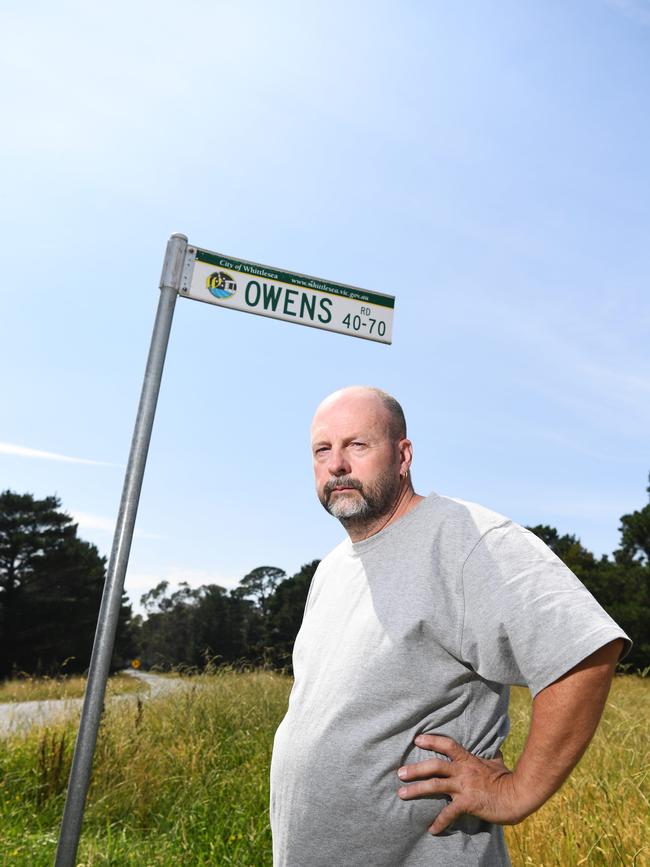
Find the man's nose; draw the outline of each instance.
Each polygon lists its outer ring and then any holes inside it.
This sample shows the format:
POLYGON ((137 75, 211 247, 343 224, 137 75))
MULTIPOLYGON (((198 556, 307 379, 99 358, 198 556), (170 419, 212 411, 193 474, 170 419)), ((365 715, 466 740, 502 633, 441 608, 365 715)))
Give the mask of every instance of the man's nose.
POLYGON ((335 476, 348 475, 351 471, 351 467, 343 451, 332 449, 330 452, 327 469, 331 475, 335 476))

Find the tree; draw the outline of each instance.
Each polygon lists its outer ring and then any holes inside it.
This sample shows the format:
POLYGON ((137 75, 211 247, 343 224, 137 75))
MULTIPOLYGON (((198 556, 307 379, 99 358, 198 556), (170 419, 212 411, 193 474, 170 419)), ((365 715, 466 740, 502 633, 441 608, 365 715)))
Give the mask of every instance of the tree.
MULTIPOLYGON (((105 573, 105 558, 100 556, 95 546, 77 537, 77 526, 69 516, 59 510, 61 503, 57 497, 49 497, 39 500, 28 494, 19 495, 8 490, 0 494, 0 677, 14 671, 56 673, 65 665, 67 671, 84 671, 89 664, 105 573)), ((117 655, 130 653, 130 606, 123 600, 118 626, 117 655)))
MULTIPOLYGON (((168 583, 164 581, 142 596, 141 601, 149 615, 141 624, 137 637, 140 658, 147 667, 157 666, 166 669, 181 665, 200 668, 210 659, 230 663, 250 659, 251 619, 255 614, 252 603, 227 591, 218 585, 206 585, 191 589, 186 582, 181 582, 178 590, 168 595, 168 583)), ((256 643, 258 635, 253 631, 252 640, 256 643)))
POLYGON ((31 494, 20 495, 6 489, 0 496, 0 589, 5 605, 22 588, 28 585, 45 556, 76 536, 76 528, 69 516, 58 511, 61 503, 54 495, 37 501, 31 494))
MULTIPOLYGON (((650 565, 650 503, 644 508, 622 516, 619 530, 621 534, 621 548, 615 552, 616 559, 622 562, 628 562, 633 560, 650 565)), ((650 484, 646 490, 650 496, 650 484)))
POLYGON ((311 581, 320 561, 315 560, 302 566, 296 574, 279 583, 268 604, 269 612, 269 627, 270 643, 273 650, 274 660, 277 665, 291 669, 291 656, 296 637, 301 625, 306 601, 311 581))
POLYGON ((262 566, 254 569, 241 580, 236 591, 238 595, 244 598, 252 597, 265 621, 268 613, 268 601, 280 580, 286 577, 284 570, 274 567, 262 566))

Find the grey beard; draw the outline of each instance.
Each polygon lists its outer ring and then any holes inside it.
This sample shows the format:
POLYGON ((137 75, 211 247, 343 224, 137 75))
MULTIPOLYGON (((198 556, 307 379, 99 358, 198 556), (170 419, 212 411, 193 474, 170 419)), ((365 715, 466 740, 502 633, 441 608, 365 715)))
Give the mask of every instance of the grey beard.
POLYGON ((388 512, 397 498, 400 482, 392 473, 388 472, 378 478, 374 484, 365 487, 357 480, 352 477, 340 477, 329 480, 325 485, 321 502, 324 507, 328 512, 341 521, 343 525, 363 523, 380 518, 388 512), (355 489, 359 494, 339 494, 331 501, 331 493, 334 488, 341 485, 355 489))

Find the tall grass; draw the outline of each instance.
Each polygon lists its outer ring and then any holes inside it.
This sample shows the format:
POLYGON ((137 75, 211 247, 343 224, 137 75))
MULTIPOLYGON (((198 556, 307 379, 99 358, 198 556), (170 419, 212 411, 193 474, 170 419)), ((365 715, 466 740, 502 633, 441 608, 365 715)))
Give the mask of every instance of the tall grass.
MULTIPOLYGON (((108 706, 101 723, 78 863, 122 865, 269 865, 271 841, 268 814, 268 771, 274 731, 285 711, 291 683, 287 677, 263 671, 243 673, 225 670, 189 679, 181 689, 157 698, 108 706)), ((51 865, 74 740, 74 727, 61 726, 11 739, 0 761, 0 864, 51 865), (64 755, 65 774, 58 771, 64 755)))
MULTIPOLYGON (((141 702, 140 698, 109 706, 102 721, 78 865, 239 865, 243 867, 268 867, 271 863, 271 840, 268 816, 268 772, 274 731, 285 712, 291 679, 268 671, 243 672, 223 670, 187 679, 182 689, 141 702)), ((640 865, 650 863, 648 803, 650 680, 629 676, 616 678, 601 729, 572 778, 549 803, 519 826, 506 829, 514 865, 545 867, 582 865, 640 865)), ((10 738, 0 756, 0 865, 50 865, 53 859, 75 732, 73 726, 64 724, 10 738)), ((525 740, 530 704, 526 690, 514 690, 511 704, 512 730, 505 752, 511 764, 525 740)))

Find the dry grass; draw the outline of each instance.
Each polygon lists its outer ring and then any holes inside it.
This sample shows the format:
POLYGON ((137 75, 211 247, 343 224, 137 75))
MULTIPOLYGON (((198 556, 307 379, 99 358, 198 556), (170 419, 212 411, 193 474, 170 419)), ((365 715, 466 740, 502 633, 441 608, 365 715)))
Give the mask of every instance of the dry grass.
MULTIPOLYGON (((0 703, 81 698, 83 697, 86 685, 86 678, 82 676, 36 677, 26 676, 0 682, 0 703)), ((107 697, 127 693, 147 692, 148 687, 141 681, 122 673, 118 673, 109 678, 107 685, 107 697)))
MULTIPOLYGON (((542 808, 519 825, 505 828, 505 832, 513 864, 538 867, 570 867, 600 865, 604 867, 650 865, 650 677, 623 676, 615 678, 600 727, 581 762, 561 789, 542 808)), ((530 695, 526 689, 514 688, 510 702, 511 732, 504 749, 505 762, 512 767, 525 742, 530 714, 530 695)))

